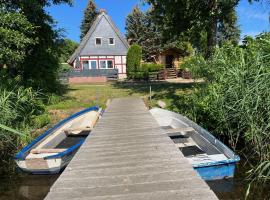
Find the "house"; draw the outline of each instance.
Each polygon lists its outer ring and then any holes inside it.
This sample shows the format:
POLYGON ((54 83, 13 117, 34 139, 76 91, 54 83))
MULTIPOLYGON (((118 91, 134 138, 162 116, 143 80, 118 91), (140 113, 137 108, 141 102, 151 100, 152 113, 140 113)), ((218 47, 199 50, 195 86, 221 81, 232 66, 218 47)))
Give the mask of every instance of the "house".
POLYGON ((68 62, 73 68, 69 75, 69 83, 105 82, 109 79, 122 79, 126 78, 126 59, 127 53, 129 46, 127 42, 109 16, 107 15, 105 10, 101 10, 89 31, 83 39, 79 46, 70 58, 68 62))
POLYGON ((155 61, 160 64, 162 64, 167 68, 173 68, 178 69, 179 67, 179 61, 182 56, 181 53, 181 51, 176 48, 170 48, 162 51, 157 55, 155 57, 155 61))
POLYGON ((162 76, 163 78, 168 79, 173 79, 178 77, 179 73, 179 68, 180 60, 182 56, 182 51, 176 48, 167 48, 169 49, 165 49, 160 52, 154 58, 154 59, 156 63, 164 65, 165 69, 164 68, 164 73, 162 76))

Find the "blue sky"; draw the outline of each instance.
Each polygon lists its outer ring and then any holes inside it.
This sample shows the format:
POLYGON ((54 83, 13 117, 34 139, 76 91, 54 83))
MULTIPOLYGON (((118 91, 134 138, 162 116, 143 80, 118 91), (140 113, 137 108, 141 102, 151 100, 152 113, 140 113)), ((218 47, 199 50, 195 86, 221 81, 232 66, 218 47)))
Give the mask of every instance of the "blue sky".
MULTIPOLYGON (((254 36, 264 31, 270 31, 269 15, 270 11, 270 3, 266 0, 261 1, 263 2, 250 4, 249 5, 248 0, 241 0, 237 8, 238 19, 238 23, 240 27, 241 31, 241 38, 245 35, 249 35, 254 36)), ((63 5, 53 6, 47 9, 50 14, 51 14, 58 24, 57 23, 57 27, 65 29, 65 33, 66 37, 78 42, 80 34, 80 26, 83 16, 83 12, 87 4, 88 0, 75 0, 73 7, 67 5, 63 5)), ((140 4, 141 0, 96 0, 97 7, 106 9, 107 13, 111 16, 116 24, 119 28, 122 33, 125 33, 125 19, 135 5, 140 4)))

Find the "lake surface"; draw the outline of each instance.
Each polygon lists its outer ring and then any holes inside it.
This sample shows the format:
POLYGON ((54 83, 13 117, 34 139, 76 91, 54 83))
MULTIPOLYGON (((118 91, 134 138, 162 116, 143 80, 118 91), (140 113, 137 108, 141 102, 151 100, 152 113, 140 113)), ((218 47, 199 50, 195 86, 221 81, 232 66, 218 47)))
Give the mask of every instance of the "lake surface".
MULTIPOLYGON (((0 168, 0 200, 42 200, 47 194, 50 188, 60 175, 27 175, 22 173, 16 172, 12 166, 9 170, 4 170, 0 168)), ((241 163, 240 163, 236 172, 234 179, 223 180, 219 181, 212 181, 207 184, 213 189, 216 194, 220 199, 233 200, 240 200, 245 199, 245 195, 249 184, 245 179, 247 169, 243 167, 241 163)), ((262 186, 262 184, 255 184, 251 189, 249 199, 260 200, 270 200, 270 186, 266 185, 262 186)))
MULTIPOLYGON (((246 192, 249 187, 250 183, 250 181, 246 180, 247 172, 251 169, 247 167, 244 167, 244 161, 241 161, 238 165, 237 170, 236 168, 235 176, 233 179, 210 181, 207 182, 210 187, 215 193, 217 195, 219 199, 226 200, 244 200, 246 196, 246 192)), ((250 200, 270 200, 270 185, 260 183, 255 183, 251 184, 249 195, 247 199, 250 200)))

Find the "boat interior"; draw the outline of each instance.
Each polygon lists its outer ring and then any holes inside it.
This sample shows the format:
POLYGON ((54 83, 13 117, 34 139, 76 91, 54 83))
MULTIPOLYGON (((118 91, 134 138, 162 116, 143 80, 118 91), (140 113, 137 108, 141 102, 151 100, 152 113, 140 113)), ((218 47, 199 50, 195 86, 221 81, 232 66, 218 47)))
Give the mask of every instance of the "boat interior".
POLYGON ((226 161, 234 156, 233 152, 230 150, 223 144, 207 131, 193 122, 187 118, 179 114, 173 112, 158 108, 154 108, 150 110, 150 111, 158 123, 165 132, 172 140, 179 149, 188 160, 194 166, 202 165, 222 161, 226 161))
POLYGON ((163 126, 162 128, 166 130, 168 135, 183 154, 189 161, 192 164, 201 164, 205 163, 221 161, 229 159, 223 154, 223 153, 212 144, 194 130, 193 128, 189 127, 180 128, 176 128, 173 126, 163 126))
POLYGON ((62 126, 57 129, 42 140, 30 151, 26 158, 27 159, 32 159, 43 158, 49 156, 55 155, 59 153, 63 152, 72 147, 80 142, 85 140, 86 138, 91 132, 99 117, 99 111, 91 111, 76 118, 69 121, 62 126))

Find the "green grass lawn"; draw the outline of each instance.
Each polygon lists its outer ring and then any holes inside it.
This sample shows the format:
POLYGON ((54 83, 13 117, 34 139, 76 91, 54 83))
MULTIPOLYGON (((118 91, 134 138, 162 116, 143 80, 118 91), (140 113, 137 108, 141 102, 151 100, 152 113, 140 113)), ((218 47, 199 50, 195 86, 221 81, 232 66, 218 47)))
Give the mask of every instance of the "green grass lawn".
POLYGON ((193 84, 173 83, 151 83, 152 95, 152 102, 149 101, 150 93, 150 83, 110 83, 102 85, 70 85, 67 90, 65 94, 61 97, 55 97, 50 101, 52 101, 51 105, 47 106, 47 109, 50 114, 53 123, 65 118, 71 114, 80 110, 84 108, 89 107, 94 105, 98 105, 104 108, 108 99, 123 97, 127 97, 134 96, 143 98, 145 102, 148 106, 155 106, 157 101, 160 100, 166 102, 168 109, 174 110, 173 109, 180 97, 188 93, 193 91, 193 84))

